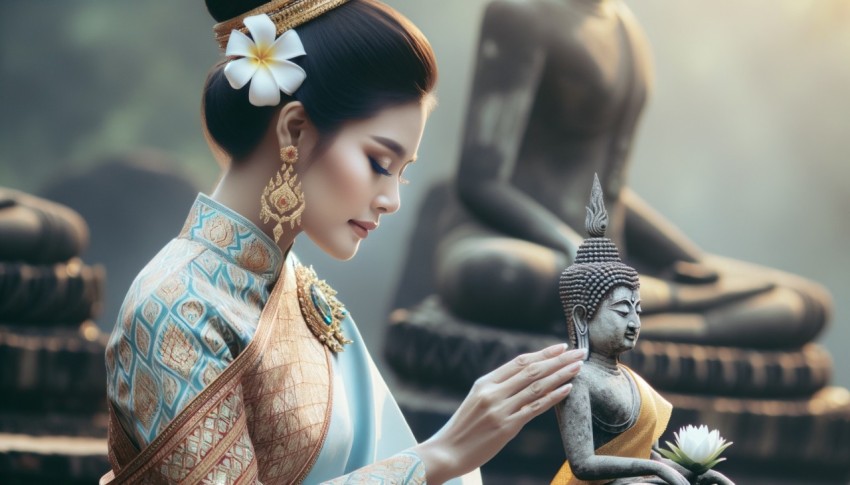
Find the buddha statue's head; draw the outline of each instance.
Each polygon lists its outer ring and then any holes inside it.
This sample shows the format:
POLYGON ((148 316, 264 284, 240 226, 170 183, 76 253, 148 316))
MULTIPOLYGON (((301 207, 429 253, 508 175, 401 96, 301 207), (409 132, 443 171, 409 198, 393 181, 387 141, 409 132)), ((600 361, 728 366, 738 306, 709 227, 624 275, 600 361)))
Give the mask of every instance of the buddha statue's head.
POLYGON ((602 190, 598 178, 595 176, 585 223, 589 237, 580 246, 574 263, 564 270, 560 278, 559 291, 567 322, 569 338, 573 348, 586 348, 588 357, 592 353, 602 353, 615 356, 634 347, 636 343, 640 326, 639 276, 636 270, 621 261, 617 247, 605 234, 608 223, 608 216, 604 206, 602 190))

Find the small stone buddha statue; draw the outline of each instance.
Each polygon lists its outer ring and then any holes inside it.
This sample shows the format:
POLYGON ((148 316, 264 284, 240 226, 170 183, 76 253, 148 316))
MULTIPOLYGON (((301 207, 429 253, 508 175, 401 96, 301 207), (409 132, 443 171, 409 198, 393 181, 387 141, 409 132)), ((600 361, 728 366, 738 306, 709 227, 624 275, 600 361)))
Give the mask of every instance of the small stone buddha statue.
POLYGON ((819 284, 781 272, 705 253, 629 189, 626 182, 634 134, 652 86, 652 67, 649 45, 636 19, 622 0, 494 0, 487 7, 482 26, 456 184, 460 208, 450 207, 446 233, 438 244, 435 281, 440 299, 455 316, 485 324, 546 332, 560 317, 557 290, 559 272, 575 258, 588 192, 586 181, 598 172, 610 214, 609 236, 622 249, 623 258, 641 274, 645 315, 644 337, 655 340, 761 348, 795 348, 813 339, 825 325, 831 305, 828 293, 819 284))
POLYGON ((665 483, 681 485, 691 483, 732 483, 725 477, 712 469, 698 477, 682 467, 652 451, 652 447, 664 431, 670 418, 672 406, 638 375, 619 362, 619 355, 634 348, 640 332, 641 301, 639 291, 640 283, 637 271, 621 261, 617 247, 604 235, 609 223, 598 178, 594 178, 590 205, 587 209, 586 227, 589 237, 578 248, 575 261, 560 276, 559 291, 567 321, 569 338, 572 346, 587 349, 588 357, 582 370, 572 382, 574 387, 569 396, 556 407, 558 421, 567 459, 552 484, 613 483, 665 483))

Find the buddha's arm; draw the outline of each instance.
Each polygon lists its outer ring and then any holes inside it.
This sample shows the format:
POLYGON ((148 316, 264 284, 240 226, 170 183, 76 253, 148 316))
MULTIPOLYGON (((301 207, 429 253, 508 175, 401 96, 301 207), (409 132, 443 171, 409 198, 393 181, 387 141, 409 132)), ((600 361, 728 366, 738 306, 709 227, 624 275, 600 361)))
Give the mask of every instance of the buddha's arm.
POLYGON ((655 475, 665 480, 670 484, 685 485, 689 483, 681 474, 663 463, 647 459, 595 455, 593 444, 592 419, 589 393, 587 387, 575 382, 573 391, 557 408, 559 426, 567 459, 574 475, 581 480, 596 480, 655 475))
POLYGON ((468 209, 483 222, 507 234, 543 245, 573 255, 581 238, 578 234, 527 194, 513 186, 510 181, 517 155, 546 61, 545 41, 541 40, 538 13, 533 5, 517 2, 495 1, 488 6, 483 22, 476 69, 473 83, 457 182, 459 197, 468 209))
POLYGON ((679 261, 691 263, 696 263, 701 259, 702 251, 669 221, 656 211, 645 201, 627 187, 621 193, 621 199, 626 209, 625 230, 625 235, 630 254, 659 268, 667 268, 679 261))

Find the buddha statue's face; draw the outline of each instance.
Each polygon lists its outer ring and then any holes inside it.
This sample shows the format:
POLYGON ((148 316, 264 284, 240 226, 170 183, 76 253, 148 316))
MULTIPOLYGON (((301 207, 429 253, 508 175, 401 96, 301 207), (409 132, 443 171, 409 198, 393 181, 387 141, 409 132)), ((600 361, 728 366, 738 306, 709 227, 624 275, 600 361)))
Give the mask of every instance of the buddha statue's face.
POLYGON ((588 335, 591 352, 614 356, 634 348, 637 341, 640 329, 640 321, 639 316, 641 311, 640 304, 639 291, 623 286, 617 286, 602 301, 592 320, 588 324, 588 335))

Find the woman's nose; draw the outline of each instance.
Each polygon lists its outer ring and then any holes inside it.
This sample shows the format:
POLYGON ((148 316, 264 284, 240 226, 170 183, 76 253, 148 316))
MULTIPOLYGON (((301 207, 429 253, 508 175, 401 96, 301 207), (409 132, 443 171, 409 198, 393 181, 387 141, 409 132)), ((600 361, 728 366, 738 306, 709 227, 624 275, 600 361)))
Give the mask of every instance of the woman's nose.
POLYGON ((375 198, 373 204, 373 208, 378 212, 382 214, 392 214, 399 210, 400 206, 400 200, 399 185, 397 181, 393 181, 389 186, 384 188, 375 198))

